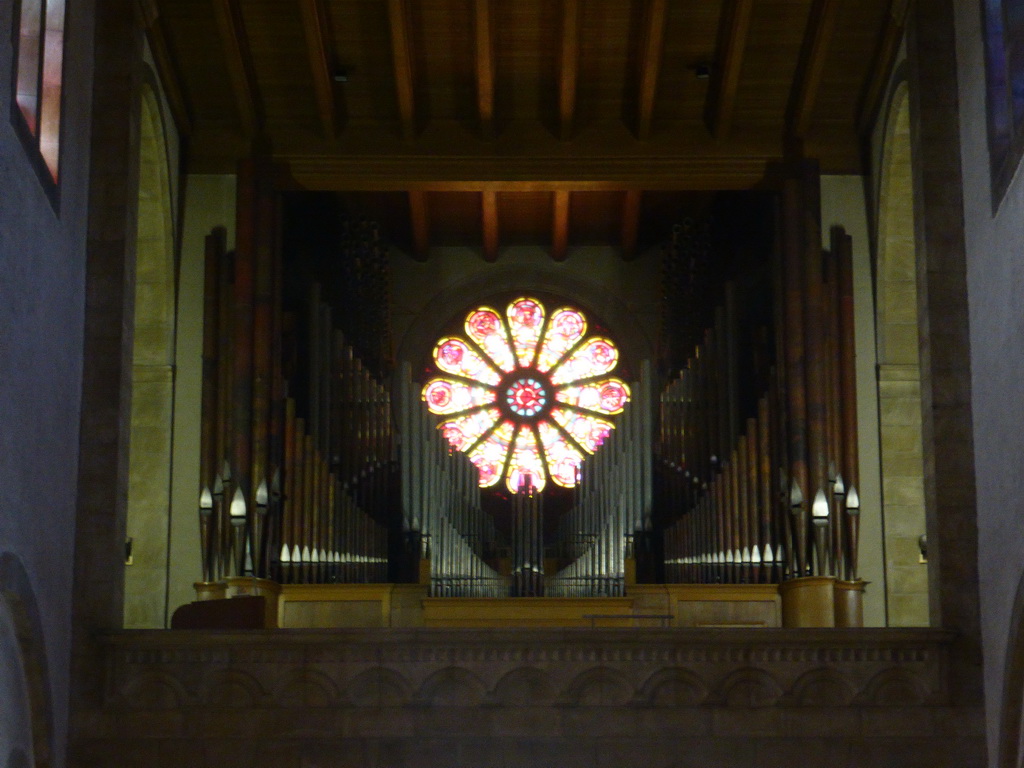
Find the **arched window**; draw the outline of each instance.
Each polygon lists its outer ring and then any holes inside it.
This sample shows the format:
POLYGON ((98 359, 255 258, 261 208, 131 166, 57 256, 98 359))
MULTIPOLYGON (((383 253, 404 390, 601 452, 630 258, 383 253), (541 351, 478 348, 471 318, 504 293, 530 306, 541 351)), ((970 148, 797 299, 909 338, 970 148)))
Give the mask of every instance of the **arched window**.
POLYGON ((541 491, 548 481, 565 488, 575 487, 584 457, 595 452, 613 429, 612 417, 622 412, 631 395, 625 382, 609 375, 617 366, 619 354, 613 341, 599 335, 587 336, 587 320, 580 310, 562 306, 549 315, 538 299, 523 297, 510 302, 503 317, 497 310, 483 305, 469 312, 464 323, 466 337, 444 336, 434 348, 434 361, 442 374, 425 383, 423 397, 431 413, 448 417, 439 427, 450 444, 466 454, 479 471, 479 486, 492 487, 503 478, 512 493, 524 485, 541 491))
POLYGON ((58 176, 65 0, 20 0, 18 7, 18 28, 16 70, 16 93, 14 111, 14 121, 27 144, 37 153, 50 177, 55 183, 58 176))

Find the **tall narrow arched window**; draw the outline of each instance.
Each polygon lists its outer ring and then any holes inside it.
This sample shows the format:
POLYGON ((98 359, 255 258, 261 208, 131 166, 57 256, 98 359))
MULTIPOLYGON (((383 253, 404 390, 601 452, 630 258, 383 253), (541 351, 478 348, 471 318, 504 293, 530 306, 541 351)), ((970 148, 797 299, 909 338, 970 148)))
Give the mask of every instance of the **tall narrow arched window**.
POLYGON ((58 178, 65 9, 65 0, 21 0, 17 4, 18 31, 15 84, 16 90, 12 116, 37 165, 41 165, 50 179, 55 183, 58 178))

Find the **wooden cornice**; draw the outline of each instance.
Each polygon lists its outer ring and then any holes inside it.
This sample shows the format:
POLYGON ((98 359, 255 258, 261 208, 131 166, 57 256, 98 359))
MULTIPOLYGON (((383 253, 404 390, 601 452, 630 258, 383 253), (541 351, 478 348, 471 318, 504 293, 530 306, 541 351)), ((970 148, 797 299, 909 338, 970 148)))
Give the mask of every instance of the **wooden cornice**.
POLYGON ((406 0, 388 0, 388 11, 395 81, 396 95, 403 136, 408 140, 416 135, 416 122, 414 102, 414 78, 412 52, 411 27, 409 23, 409 14, 406 0))
POLYGON ((839 0, 814 0, 808 20, 799 62, 792 87, 787 115, 787 135, 792 140, 801 140, 807 135, 825 64, 839 9, 839 0))
POLYGON ((212 0, 213 11, 218 31, 222 39, 225 62, 228 72, 241 126, 244 134, 249 137, 256 135, 262 128, 262 114, 251 53, 238 0, 212 0))
POLYGON ((481 193, 482 203, 481 209, 482 219, 483 245, 484 259, 489 262, 496 262, 499 246, 499 225, 497 201, 497 192, 492 189, 486 189, 481 193))
POLYGON ((570 191, 563 189, 553 191, 552 241, 552 258, 556 261, 562 261, 566 258, 568 243, 570 207, 570 191))
POLYGON ((337 112, 335 102, 333 42, 327 9, 323 0, 299 0, 300 9, 319 116, 325 137, 332 138, 337 134, 337 112))
POLYGON ((482 133, 486 138, 494 135, 494 48, 492 11, 490 0, 474 0, 475 52, 478 114, 482 133))
POLYGON ((579 0, 563 0, 562 13, 562 30, 559 81, 559 122, 561 139, 565 141, 571 139, 575 114, 579 57, 579 0))
POLYGON ((636 134, 638 139, 643 140, 649 136, 663 51, 664 36, 667 18, 667 0, 648 0, 644 29, 643 45, 640 52, 641 60, 639 78, 636 134))
POLYGON ((727 137, 731 129, 743 60, 749 32, 753 0, 727 0, 722 16, 720 34, 720 54, 712 78, 712 85, 709 95, 709 106, 708 115, 709 129, 716 138, 727 137))

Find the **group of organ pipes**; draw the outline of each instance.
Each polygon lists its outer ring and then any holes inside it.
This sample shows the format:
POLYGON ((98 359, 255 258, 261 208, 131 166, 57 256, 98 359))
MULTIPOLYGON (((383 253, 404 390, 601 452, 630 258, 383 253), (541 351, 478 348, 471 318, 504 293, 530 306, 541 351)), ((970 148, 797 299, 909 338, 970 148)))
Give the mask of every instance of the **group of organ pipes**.
MULTIPOLYGON (((527 481, 510 500, 512 542, 501 542, 493 518, 482 509, 477 470, 462 453, 453 453, 424 408, 408 362, 399 370, 395 412, 387 387, 369 371, 337 325, 339 316, 316 283, 309 288, 304 309, 285 313, 282 298, 283 271, 274 193, 252 166, 240 173, 236 250, 227 253, 223 229, 207 237, 204 312, 202 416, 199 513, 203 582, 250 576, 301 584, 416 580, 420 575, 408 563, 429 562, 432 596, 587 596, 624 594, 627 558, 661 560, 655 572, 668 583, 775 583, 812 574, 856 581, 859 517, 851 243, 844 231, 835 228, 828 252, 821 247, 817 168, 807 162, 785 180, 779 208, 779 246, 774 268, 773 358, 767 385, 754 402, 740 403, 736 292, 726 286, 722 305, 709 313, 710 327, 688 336, 699 341, 653 408, 652 365, 644 361, 630 401, 605 445, 583 464, 571 507, 557 523, 558 542, 544 541, 543 498, 527 481), (500 568, 498 551, 510 551, 511 564, 500 568), (558 562, 557 572, 544 574, 545 559, 558 562)), ((345 248, 374 256, 352 262, 383 274, 377 232, 351 227, 345 248)))
POLYGON ((271 578, 284 583, 377 582, 388 580, 389 514, 396 502, 397 466, 393 460, 391 407, 387 389, 364 367, 333 322, 331 309, 313 285, 304 312, 286 313, 282 306, 282 256, 277 244, 277 201, 266 175, 249 162, 239 172, 236 250, 226 252, 224 230, 217 229, 206 238, 199 514, 202 578, 207 583, 243 576, 271 578), (305 349, 304 376, 285 363, 285 335, 305 349), (298 400, 295 381, 304 379, 305 387, 298 400))
POLYGON ((781 205, 781 252, 775 262, 775 362, 767 388, 745 419, 738 412, 735 356, 736 313, 731 291, 687 363, 661 396, 659 455, 662 504, 667 513, 663 535, 665 581, 689 583, 745 583, 776 582, 806 576, 832 576, 849 582, 858 579, 859 514, 852 257, 851 238, 840 228, 832 229, 830 250, 822 251, 817 168, 803 163, 800 174, 785 179, 781 205))

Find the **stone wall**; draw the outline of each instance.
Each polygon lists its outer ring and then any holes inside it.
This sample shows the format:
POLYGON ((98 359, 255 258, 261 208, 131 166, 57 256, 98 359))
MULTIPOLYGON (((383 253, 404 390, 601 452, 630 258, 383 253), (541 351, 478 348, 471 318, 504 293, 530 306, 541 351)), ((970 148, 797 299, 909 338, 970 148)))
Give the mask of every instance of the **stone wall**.
MULTIPOLYGON (((49 672, 32 687, 37 704, 29 707, 33 728, 48 732, 35 754, 39 765, 63 765, 68 712, 72 564, 74 549, 76 473, 78 461, 86 225, 93 59, 93 2, 74 3, 65 32, 59 183, 51 200, 33 166, 31 150, 19 139, 12 119, 15 3, 0 3, 0 345, 0 538, 0 620, 7 628, 0 631, 0 674, 6 693, 0 693, 0 730, 16 719, 20 703, 7 695, 30 664, 40 665, 49 672), (23 653, 10 651, 10 610, 33 619, 16 627, 23 653)), ((0 764, 17 764, 34 756, 16 757, 0 749, 0 764)), ((6 748, 21 747, 9 741, 6 748)))
POLYGON ((159 768, 163 766, 263 767, 502 768, 759 767, 981 768, 981 709, 953 706, 945 680, 951 635, 935 630, 519 630, 347 630, 328 632, 121 632, 104 638, 105 692, 82 717, 87 729, 79 765, 159 768))

